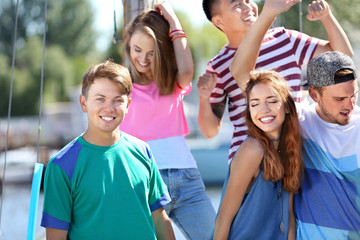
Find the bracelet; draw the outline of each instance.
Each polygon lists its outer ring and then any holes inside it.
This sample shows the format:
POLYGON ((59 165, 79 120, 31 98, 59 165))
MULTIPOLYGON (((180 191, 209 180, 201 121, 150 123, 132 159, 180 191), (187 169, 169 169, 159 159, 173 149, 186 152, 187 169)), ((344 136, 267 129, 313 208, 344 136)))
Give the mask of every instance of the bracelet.
POLYGON ((176 32, 180 32, 184 33, 185 32, 181 29, 176 29, 172 31, 168 34, 170 35, 176 32))
POLYGON ((181 37, 187 38, 185 34, 181 34, 177 35, 170 40, 173 41, 178 38, 183 38, 181 37))
POLYGON ((174 30, 169 33, 169 37, 172 38, 176 36, 177 35, 182 34, 180 35, 185 35, 185 32, 182 30, 174 29, 176 30, 174 30))

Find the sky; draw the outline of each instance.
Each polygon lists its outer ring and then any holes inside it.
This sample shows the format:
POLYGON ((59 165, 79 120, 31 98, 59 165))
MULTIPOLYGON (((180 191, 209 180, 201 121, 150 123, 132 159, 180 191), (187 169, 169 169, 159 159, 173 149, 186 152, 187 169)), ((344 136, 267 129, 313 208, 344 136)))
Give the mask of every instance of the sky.
MULTIPOLYGON (((94 6, 96 18, 95 26, 96 26, 99 32, 100 36, 99 40, 97 42, 97 47, 101 50, 105 50, 112 39, 114 28, 114 7, 115 5, 116 17, 116 25, 119 29, 119 24, 122 20, 123 15, 123 11, 122 0, 90 0, 94 6)), ((202 0, 168 0, 171 4, 174 9, 184 12, 187 12, 189 16, 193 21, 195 23, 200 24, 207 21, 202 9, 202 0)), ((135 1, 131 0, 129 1, 135 1)))

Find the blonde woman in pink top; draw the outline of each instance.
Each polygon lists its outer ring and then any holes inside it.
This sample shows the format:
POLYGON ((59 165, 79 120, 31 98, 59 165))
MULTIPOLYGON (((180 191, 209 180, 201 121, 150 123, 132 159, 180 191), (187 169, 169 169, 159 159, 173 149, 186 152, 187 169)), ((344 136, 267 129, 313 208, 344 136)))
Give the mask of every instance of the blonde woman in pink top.
POLYGON ((129 67, 133 83, 133 90, 131 94, 132 102, 127 115, 120 127, 122 131, 126 132, 147 142, 150 146, 164 181, 167 186, 172 202, 164 207, 172 221, 177 225, 187 239, 209 239, 214 227, 215 219, 215 211, 208 196, 205 192, 204 184, 197 169, 196 163, 185 140, 185 136, 190 133, 183 110, 183 96, 191 92, 191 83, 194 69, 192 57, 185 33, 178 19, 169 3, 165 1, 154 5, 155 11, 146 11, 140 14, 127 26, 125 44, 126 53, 130 63, 129 67))

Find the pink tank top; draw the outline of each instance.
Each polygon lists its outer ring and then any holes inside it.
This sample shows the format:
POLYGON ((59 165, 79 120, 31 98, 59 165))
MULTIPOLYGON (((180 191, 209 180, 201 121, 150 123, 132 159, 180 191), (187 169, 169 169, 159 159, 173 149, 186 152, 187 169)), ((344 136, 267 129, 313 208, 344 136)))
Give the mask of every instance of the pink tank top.
POLYGON ((131 95, 132 101, 129 107, 129 110, 124 120, 120 125, 121 130, 142 140, 147 141, 170 137, 177 136, 184 136, 190 133, 185 116, 183 106, 183 97, 191 92, 191 84, 182 89, 176 84, 175 91, 172 95, 160 95, 159 90, 154 81, 147 85, 140 85, 133 82, 133 89, 131 95))

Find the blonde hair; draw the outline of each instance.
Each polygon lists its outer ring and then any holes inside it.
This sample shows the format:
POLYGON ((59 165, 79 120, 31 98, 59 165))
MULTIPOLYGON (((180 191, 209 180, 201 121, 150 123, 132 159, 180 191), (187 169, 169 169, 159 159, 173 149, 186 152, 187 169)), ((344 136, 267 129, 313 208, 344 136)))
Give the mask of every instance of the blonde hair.
POLYGON ((140 31, 149 36, 155 41, 154 57, 154 62, 151 69, 154 80, 160 91, 160 94, 165 95, 169 95, 173 93, 175 89, 177 69, 177 65, 175 57, 174 47, 169 35, 170 25, 157 11, 148 10, 139 14, 127 27, 125 39, 125 50, 130 63, 129 67, 131 76, 133 80, 137 81, 141 78, 141 74, 136 69, 130 57, 130 41, 133 35, 136 31, 140 31))

